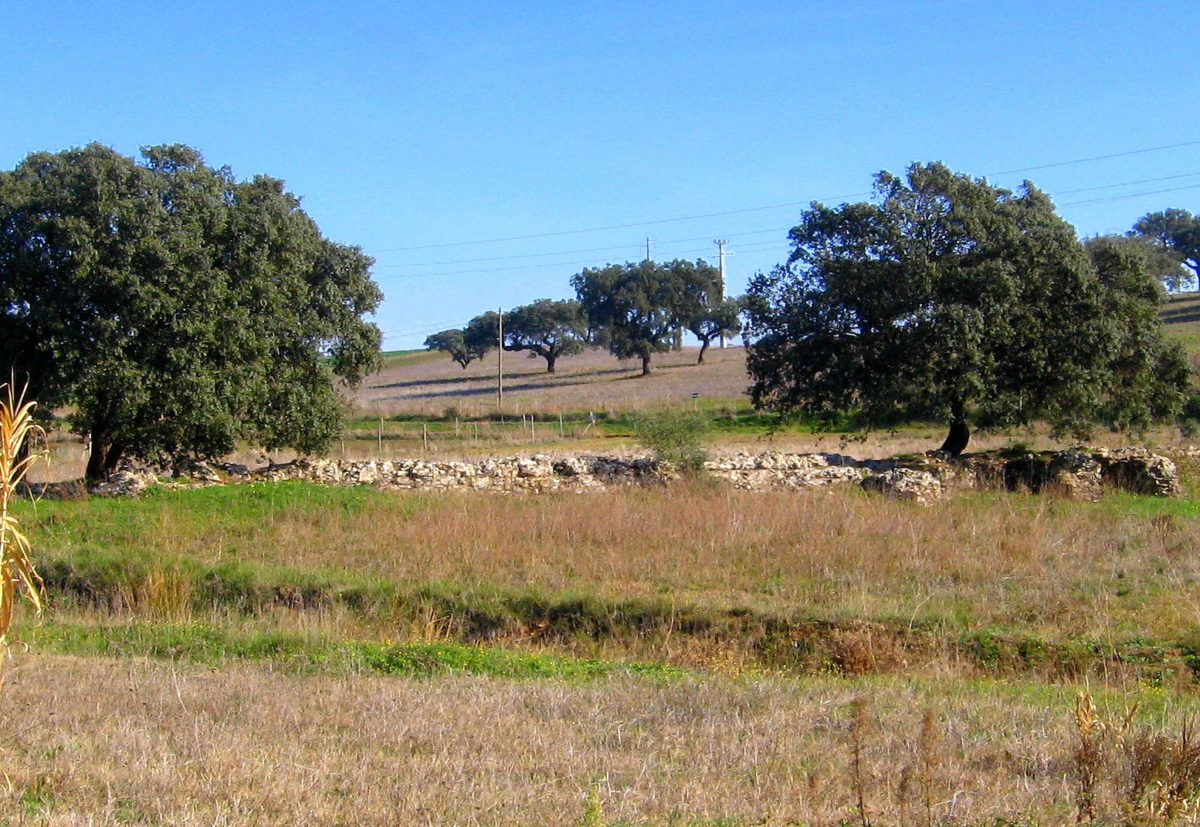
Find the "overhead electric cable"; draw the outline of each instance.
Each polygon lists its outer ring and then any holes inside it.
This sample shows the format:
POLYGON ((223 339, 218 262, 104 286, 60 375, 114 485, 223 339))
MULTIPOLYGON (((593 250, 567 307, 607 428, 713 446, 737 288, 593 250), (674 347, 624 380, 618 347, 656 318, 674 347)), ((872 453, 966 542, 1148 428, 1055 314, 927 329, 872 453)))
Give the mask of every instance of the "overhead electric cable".
POLYGON ((1200 145, 1200 140, 1146 148, 1110 154, 1070 160, 991 173, 988 176, 995 176, 1019 173, 1059 167, 1103 160, 1172 149, 1200 145))
MULTIPOLYGON (((613 230, 638 228, 648 226, 749 213, 806 205, 812 201, 783 202, 778 204, 671 218, 644 221, 625 224, 603 226, 572 230, 467 241, 412 246, 375 250, 375 253, 397 252, 467 246, 565 236, 613 230)), ((869 196, 870 192, 860 192, 847 195, 834 196, 824 200, 830 200, 869 196)))
MULTIPOLYGON (((402 267, 406 268, 440 266, 456 264, 479 263, 551 256, 613 251, 637 247, 641 250, 641 243, 636 242, 593 248, 509 255, 467 259, 447 260, 386 265, 377 265, 384 267, 402 267)), ((729 233, 729 237, 739 237, 789 231, 791 226, 779 228, 729 233)), ((708 235, 658 241, 657 245, 665 245, 707 240, 708 235)))
MULTIPOLYGON (((647 226, 765 211, 807 205, 814 199, 802 201, 792 201, 762 206, 621 224, 542 233, 455 242, 408 246, 375 250, 374 253, 400 252, 468 246, 566 236, 620 229, 633 229, 647 226)), ((1102 155, 1068 160, 989 173, 986 177, 992 177, 1079 164, 1200 145, 1200 140, 1149 147, 1102 155)), ((871 192, 858 192, 847 195, 831 196, 814 200, 823 201, 834 201, 839 199, 870 196, 871 192)))
POLYGON ((1171 180, 1200 176, 1200 172, 1189 173, 1130 181, 1120 183, 1094 186, 1067 190, 1058 190, 1055 194, 1062 195, 1107 189, 1112 189, 1146 183, 1150 183, 1171 180))
POLYGON ((1130 198, 1174 192, 1186 190, 1200 189, 1200 184, 1124 194, 1075 202, 1066 203, 1058 206, 1068 207, 1079 206, 1115 201, 1130 198))

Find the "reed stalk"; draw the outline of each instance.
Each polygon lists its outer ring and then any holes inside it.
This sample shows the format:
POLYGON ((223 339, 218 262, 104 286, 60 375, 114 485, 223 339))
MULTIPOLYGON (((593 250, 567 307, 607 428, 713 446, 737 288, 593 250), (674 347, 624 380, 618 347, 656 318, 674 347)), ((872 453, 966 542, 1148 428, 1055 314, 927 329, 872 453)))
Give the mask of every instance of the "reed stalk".
POLYGON ((45 452, 28 450, 28 442, 42 434, 42 429, 33 422, 32 413, 36 403, 24 400, 24 390, 17 395, 11 382, 2 386, 0 401, 0 646, 5 646, 16 600, 20 591, 24 591, 37 613, 41 613, 43 583, 32 562, 30 543, 16 519, 10 512, 10 504, 17 495, 20 484, 33 463, 45 457, 45 452))

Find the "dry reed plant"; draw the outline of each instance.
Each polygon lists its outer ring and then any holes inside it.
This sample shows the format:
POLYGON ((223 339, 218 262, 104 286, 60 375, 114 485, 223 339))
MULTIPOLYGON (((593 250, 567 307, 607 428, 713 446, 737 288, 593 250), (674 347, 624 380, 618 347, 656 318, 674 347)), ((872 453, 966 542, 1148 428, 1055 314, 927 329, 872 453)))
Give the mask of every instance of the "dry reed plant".
POLYGON ((0 647, 5 647, 18 592, 23 590, 38 613, 42 608, 42 581, 30 558, 31 544, 10 509, 11 501, 17 497, 18 488, 29 468, 43 455, 29 449, 29 443, 42 431, 31 419, 36 402, 24 400, 24 393, 16 394, 11 381, 3 386, 7 398, 0 398, 0 647))
POLYGON ((1072 757, 1075 780, 1076 818, 1077 823, 1116 823, 1140 826, 1200 823, 1200 742, 1196 738, 1194 714, 1187 716, 1179 726, 1177 735, 1158 728, 1135 726, 1136 704, 1119 717, 1108 717, 1098 711, 1090 693, 1085 690, 1077 694, 1074 717, 1076 744, 1072 757))

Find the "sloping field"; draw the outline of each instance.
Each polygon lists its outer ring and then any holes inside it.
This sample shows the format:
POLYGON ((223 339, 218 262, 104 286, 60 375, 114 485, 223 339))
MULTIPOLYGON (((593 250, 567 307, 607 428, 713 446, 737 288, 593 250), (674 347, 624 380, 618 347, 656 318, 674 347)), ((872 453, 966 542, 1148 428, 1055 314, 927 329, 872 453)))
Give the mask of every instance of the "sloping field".
POLYGON ((1200 352, 1200 293, 1193 292, 1175 295, 1169 298, 1160 315, 1165 325, 1168 335, 1181 341, 1193 356, 1200 352))
MULTIPOLYGON (((704 366, 695 364, 699 348, 693 346, 654 356, 654 374, 642 378, 638 361, 620 361, 599 348, 559 361, 557 374, 546 374, 544 360, 517 353, 504 353, 504 412, 508 414, 593 411, 624 412, 691 404, 692 395, 740 406, 748 404, 744 348, 709 349, 704 366)), ((497 354, 463 368, 443 354, 415 351, 387 355, 382 371, 369 377, 358 390, 353 402, 361 413, 373 416, 405 415, 440 416, 450 412, 470 419, 497 413, 497 354)), ((1160 313, 1169 335, 1182 341, 1190 352, 1200 352, 1200 292, 1173 295, 1160 313)))
MULTIPOLYGON (((686 347, 679 351, 655 355, 651 377, 640 376, 640 361, 621 362, 603 350, 594 349, 577 356, 560 359, 555 374, 546 374, 544 360, 517 353, 504 353, 504 412, 511 415, 524 412, 555 413, 575 411, 629 411, 691 404, 693 393, 706 400, 727 400, 731 405, 748 403, 745 393, 748 384, 742 347, 709 348, 704 365, 695 365, 699 347, 686 347)), ((401 353, 387 357, 382 371, 368 378, 358 390, 354 402, 363 414, 381 416, 400 414, 439 416, 451 410, 470 418, 492 415, 497 411, 497 358, 495 352, 480 362, 472 362, 465 370, 445 355, 401 353)))

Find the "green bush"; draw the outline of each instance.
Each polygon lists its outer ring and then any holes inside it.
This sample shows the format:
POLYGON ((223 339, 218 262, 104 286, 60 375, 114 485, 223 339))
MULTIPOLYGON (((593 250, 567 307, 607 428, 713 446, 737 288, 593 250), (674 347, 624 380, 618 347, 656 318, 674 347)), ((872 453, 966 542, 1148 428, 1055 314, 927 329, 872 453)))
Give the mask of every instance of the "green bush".
POLYGON ((710 419, 697 412, 661 411, 637 416, 632 423, 638 443, 653 451, 657 460, 671 465, 685 475, 702 475, 707 454, 702 443, 711 426, 710 419))

